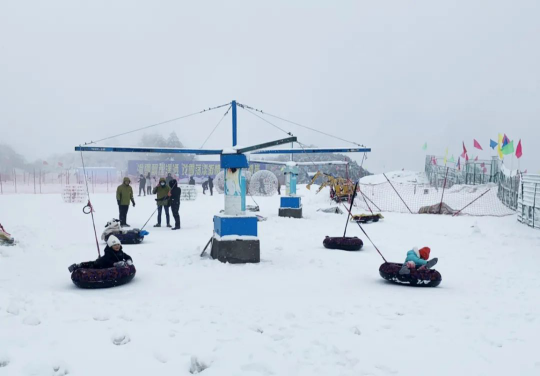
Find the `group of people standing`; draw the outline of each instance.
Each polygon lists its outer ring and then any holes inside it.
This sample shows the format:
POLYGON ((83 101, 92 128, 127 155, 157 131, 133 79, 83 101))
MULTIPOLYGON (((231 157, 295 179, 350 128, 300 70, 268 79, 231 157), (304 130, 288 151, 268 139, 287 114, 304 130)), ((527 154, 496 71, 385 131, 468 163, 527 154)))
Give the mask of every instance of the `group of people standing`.
POLYGON ((164 208, 166 219, 166 227, 172 227, 172 230, 176 230, 180 229, 180 219, 179 214, 181 190, 178 186, 177 180, 171 177, 168 183, 166 178, 160 178, 159 183, 152 191, 152 193, 157 195, 156 201, 158 208, 158 219, 157 224, 153 227, 161 227, 162 212, 164 208), (170 224, 170 219, 169 208, 170 208, 175 221, 175 225, 173 228, 170 224))
MULTIPOLYGON (((144 195, 144 196, 152 194, 152 179, 151 177, 150 172, 146 175, 146 178, 142 173, 140 176, 138 181, 139 185, 139 192, 138 196, 141 197, 141 191, 144 195)), ((174 179, 171 174, 172 173, 168 173, 166 179, 165 177, 166 184, 167 184, 171 183, 169 182, 174 179)), ((156 177, 154 177, 154 182, 156 179, 156 177)))
MULTIPOLYGON (((173 230, 180 230, 180 218, 179 214, 181 190, 178 186, 177 180, 172 177, 170 173, 164 178, 160 178, 158 184, 152 189, 150 173, 145 177, 141 174, 139 178, 139 197, 143 191, 144 195, 157 194, 156 200, 158 213, 158 219, 157 224, 153 227, 161 227, 162 210, 165 209, 166 225, 173 230), (171 227, 169 208, 175 220, 175 226, 171 227)), ((117 188, 116 197, 119 208, 119 214, 121 226, 126 227, 130 226, 127 222, 127 215, 130 203, 135 207, 133 191, 129 177, 125 177, 122 184, 117 188)))

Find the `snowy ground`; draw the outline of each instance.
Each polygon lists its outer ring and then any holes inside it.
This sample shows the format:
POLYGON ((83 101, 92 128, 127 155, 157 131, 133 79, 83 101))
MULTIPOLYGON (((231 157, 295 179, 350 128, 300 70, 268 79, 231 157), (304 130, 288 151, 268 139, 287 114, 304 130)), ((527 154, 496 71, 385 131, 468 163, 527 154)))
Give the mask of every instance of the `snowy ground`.
MULTIPOLYGON (((539 375, 540 292, 540 232, 517 223, 515 216, 499 218, 455 217, 385 213, 385 220, 364 228, 389 260, 402 262, 411 246, 430 246, 444 280, 440 286, 429 290, 388 284, 377 273, 382 260, 353 222, 347 234, 360 236, 366 244, 362 252, 353 253, 323 249, 323 235, 342 236, 346 216, 316 212, 317 208, 331 206, 324 191, 317 195, 302 188, 305 220, 278 218, 279 197, 256 198, 268 220, 259 224, 262 262, 255 265, 230 265, 198 257, 212 233, 212 216, 222 208, 223 196, 199 196, 197 201, 181 203, 182 230, 152 229, 142 245, 125 246, 125 251, 133 257, 138 274, 130 284, 106 290, 78 290, 72 283, 66 266, 97 257, 89 215, 82 214, 82 204, 63 204, 60 195, 0 195, 0 221, 20 242, 16 247, 0 247, 0 375, 189 375, 193 362, 207 366, 201 375, 416 375, 424 373, 443 375, 539 375)), ((111 193, 92 195, 99 232, 118 211, 111 193)), ((153 197, 136 197, 137 208, 130 208, 128 223, 141 227, 155 207, 153 197)))

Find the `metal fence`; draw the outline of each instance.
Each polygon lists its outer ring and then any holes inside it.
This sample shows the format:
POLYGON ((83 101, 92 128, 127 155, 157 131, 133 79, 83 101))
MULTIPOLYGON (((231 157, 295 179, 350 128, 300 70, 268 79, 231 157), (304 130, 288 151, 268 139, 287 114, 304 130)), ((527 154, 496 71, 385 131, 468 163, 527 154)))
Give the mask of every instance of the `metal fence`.
POLYGON ((444 161, 445 157, 439 157, 427 154, 425 164, 425 172, 431 186, 437 187, 441 187, 446 184, 446 187, 451 187, 455 184, 476 185, 481 185, 491 183, 498 183, 500 174, 500 165, 497 157, 487 160, 479 160, 459 161, 459 166, 457 162, 444 161))
POLYGON ((518 221, 531 227, 540 229, 540 175, 527 175, 529 174, 523 176, 521 183, 517 205, 518 221))
POLYGON ((518 198, 520 187, 520 175, 518 174, 510 176, 500 171, 498 179, 498 191, 497 195, 498 197, 504 205, 513 210, 517 210, 518 206, 518 198))

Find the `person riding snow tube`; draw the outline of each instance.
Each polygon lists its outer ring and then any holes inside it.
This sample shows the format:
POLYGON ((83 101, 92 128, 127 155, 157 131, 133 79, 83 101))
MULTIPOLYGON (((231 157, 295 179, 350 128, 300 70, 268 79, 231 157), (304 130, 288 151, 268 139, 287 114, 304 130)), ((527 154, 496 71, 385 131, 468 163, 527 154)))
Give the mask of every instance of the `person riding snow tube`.
POLYGON ((6 231, 5 230, 1 224, 0 225, 0 245, 13 245, 14 243, 14 238, 6 231))
POLYGON ((436 258, 429 260, 430 251, 430 247, 424 247, 420 249, 414 247, 413 249, 407 252, 407 256, 404 263, 401 268, 399 274, 409 274, 411 269, 417 269, 415 268, 424 269, 429 269, 438 263, 438 259, 436 258))
POLYGON ((146 231, 136 228, 130 229, 123 227, 118 219, 113 219, 107 223, 104 231, 102 234, 101 239, 106 242, 110 235, 114 235, 120 240, 122 244, 139 244, 144 240, 144 236, 150 234, 146 231))
POLYGON ((337 249, 349 251, 357 251, 361 249, 363 245, 362 240, 357 237, 332 237, 326 236, 323 242, 324 247, 328 249, 337 249))
POLYGON ((136 271, 131 257, 122 251, 122 246, 120 241, 115 235, 110 235, 103 256, 92 262, 86 262, 71 265, 68 269, 71 273, 71 278, 73 282, 77 287, 94 289, 95 288, 104 288, 118 286, 129 282, 134 278, 136 271))
POLYGON ((442 279, 441 275, 437 270, 431 269, 411 269, 409 274, 400 274, 399 272, 403 264, 399 263, 393 263, 385 262, 380 266, 379 271, 381 277, 388 281, 399 284, 421 287, 436 287, 441 283, 442 279))
POLYGON ((393 263, 386 263, 382 264, 379 270, 381 277, 389 281, 401 284, 408 284, 413 286, 436 287, 441 283, 442 278, 439 272, 431 269, 436 264, 438 260, 436 257, 428 261, 430 253, 430 247, 424 247, 419 249, 416 247, 407 252, 406 260, 403 264, 393 263))

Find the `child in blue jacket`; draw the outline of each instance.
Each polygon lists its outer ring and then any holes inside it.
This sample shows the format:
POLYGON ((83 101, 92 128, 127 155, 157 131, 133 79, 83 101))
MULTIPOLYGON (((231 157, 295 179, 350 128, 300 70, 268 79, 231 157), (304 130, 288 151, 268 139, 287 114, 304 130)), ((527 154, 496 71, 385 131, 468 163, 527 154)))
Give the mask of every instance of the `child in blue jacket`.
POLYGON ((416 246, 413 249, 407 252, 407 256, 405 261, 399 273, 402 274, 410 274, 410 269, 418 269, 420 270, 425 269, 429 269, 437 263, 438 259, 436 258, 429 260, 430 251, 430 247, 424 247, 419 250, 416 246))

